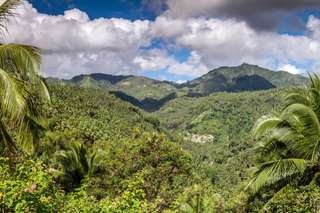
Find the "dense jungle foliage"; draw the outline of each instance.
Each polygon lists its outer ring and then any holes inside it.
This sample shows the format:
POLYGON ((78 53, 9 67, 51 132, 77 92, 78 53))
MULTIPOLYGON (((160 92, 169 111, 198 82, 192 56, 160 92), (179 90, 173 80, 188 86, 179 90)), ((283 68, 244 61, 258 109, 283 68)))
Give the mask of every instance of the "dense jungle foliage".
POLYGON ((102 91, 91 89, 80 89, 76 87, 51 85, 49 90, 52 95, 52 104, 45 105, 44 110, 47 117, 47 129, 41 132, 39 147, 34 155, 29 157, 17 155, 1 159, 1 175, 1 208, 6 211, 28 210, 42 212, 50 212, 58 209, 62 212, 91 207, 85 211, 93 212, 130 210, 135 212, 141 209, 150 209, 150 211, 159 211, 169 208, 175 208, 175 200, 184 190, 188 186, 197 181, 191 163, 192 157, 179 146, 169 141, 165 135, 159 132, 159 124, 156 118, 145 115, 137 109, 102 91), (52 207, 45 204, 51 203, 52 207))
POLYGON ((52 103, 43 105, 43 111, 46 118, 45 127, 39 134, 39 145, 33 156, 16 153, 11 156, 4 156, 1 161, 1 207, 4 211, 69 212, 79 211, 88 212, 142 212, 146 211, 157 212, 252 212, 260 210, 267 212, 285 212, 310 210, 311 212, 318 208, 319 189, 316 183, 301 185, 292 184, 277 192, 277 187, 264 188, 254 195, 246 188, 261 160, 256 146, 258 142, 252 135, 252 129, 256 121, 263 115, 279 112, 285 105, 285 97, 294 89, 276 89, 265 91, 237 93, 218 93, 202 98, 181 97, 169 102, 155 113, 146 113, 131 105, 100 89, 89 89, 66 85, 49 84, 52 103), (214 135, 214 137, 202 142, 192 140, 189 135, 214 135))
MULTIPOLYGON (((316 75, 310 76, 310 85, 305 88, 298 87, 306 81, 304 77, 281 72, 276 74, 268 70, 246 64, 233 68, 224 67, 208 73, 202 77, 181 85, 130 76, 110 76, 95 74, 96 82, 86 76, 78 77, 78 83, 53 79, 45 80, 39 75, 41 58, 39 48, 16 44, 0 44, 0 212, 194 212, 320 212, 320 153, 320 78, 316 75), (118 96, 116 92, 103 87, 111 85, 119 92, 127 92, 138 100, 161 104, 146 112, 118 96), (254 84, 255 80, 264 84, 259 88, 254 84), (221 79, 225 80, 220 85, 213 84, 221 79), (149 92, 140 88, 152 88, 149 92), (239 75, 238 70, 247 75, 239 75), (133 84, 140 85, 133 89, 133 84), (264 91, 254 90, 271 89, 264 91)), ((0 30, 5 30, 5 23, 22 0, 6 0, 0 7, 0 30)))

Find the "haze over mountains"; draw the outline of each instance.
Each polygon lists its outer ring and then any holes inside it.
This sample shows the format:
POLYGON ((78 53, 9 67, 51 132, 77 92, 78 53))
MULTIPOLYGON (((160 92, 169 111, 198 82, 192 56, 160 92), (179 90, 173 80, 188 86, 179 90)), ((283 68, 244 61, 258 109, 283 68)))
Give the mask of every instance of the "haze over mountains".
POLYGON ((303 76, 291 74, 284 71, 273 71, 255 65, 245 64, 234 67, 228 67, 226 66, 215 69, 200 77, 190 81, 180 84, 173 82, 156 80, 145 77, 128 75, 129 76, 118 76, 100 73, 76 76, 69 80, 63 80, 62 82, 76 85, 87 88, 102 88, 112 92, 117 97, 147 111, 156 111, 167 102, 178 97, 184 96, 193 97, 200 97, 209 95, 215 92, 234 92, 253 91, 266 90, 274 88, 297 86, 302 86, 306 84, 308 79, 303 76))

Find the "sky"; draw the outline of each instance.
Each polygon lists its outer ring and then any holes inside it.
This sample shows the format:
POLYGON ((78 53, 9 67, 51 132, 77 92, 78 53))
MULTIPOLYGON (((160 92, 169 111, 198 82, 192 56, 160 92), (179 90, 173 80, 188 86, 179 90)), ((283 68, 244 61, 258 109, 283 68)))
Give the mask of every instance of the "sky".
POLYGON ((222 66, 235 66, 245 63, 254 64, 274 70, 283 70, 296 74, 303 74, 320 71, 320 0, 315 0, 164 0, 30 0, 17 8, 16 16, 8 22, 8 34, 2 42, 8 43, 12 42, 32 45, 42 48, 43 54, 42 75, 68 79, 80 74, 99 73, 105 73, 119 75, 141 75, 161 80, 167 80, 181 82, 198 77, 215 68, 222 66))

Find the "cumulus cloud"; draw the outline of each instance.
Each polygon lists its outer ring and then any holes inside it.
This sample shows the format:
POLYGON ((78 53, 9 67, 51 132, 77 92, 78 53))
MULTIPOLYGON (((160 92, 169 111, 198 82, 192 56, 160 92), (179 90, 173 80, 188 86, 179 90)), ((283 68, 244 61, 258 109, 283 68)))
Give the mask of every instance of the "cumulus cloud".
POLYGON ((271 30, 275 29, 283 18, 291 12, 299 9, 311 7, 320 7, 320 1, 316 0, 300 0, 298 1, 288 0, 248 0, 196 0, 198 1, 191 0, 157 0, 167 5, 169 9, 165 12, 170 16, 176 18, 196 17, 203 16, 211 18, 236 18, 234 19, 245 21, 254 28, 262 30, 271 30))
POLYGON ((200 56, 194 51, 192 51, 190 56, 186 62, 181 63, 177 63, 171 64, 168 69, 169 72, 178 75, 198 76, 205 74, 209 71, 208 67, 201 62, 201 56, 200 56))
MULTIPOLYGON (((244 62, 256 64, 273 69, 282 68, 287 71, 294 72, 303 72, 291 64, 303 64, 310 61, 316 64, 320 64, 320 20, 311 15, 306 25, 309 34, 303 36, 283 35, 272 32, 257 30, 244 20, 233 18, 221 19, 217 18, 197 17, 180 18, 167 13, 159 16, 154 21, 144 20, 133 21, 117 18, 102 18, 90 20, 86 13, 77 9, 68 10, 62 15, 52 16, 40 13, 33 8, 31 4, 27 3, 18 10, 18 16, 10 22, 8 29, 10 34, 5 42, 14 42, 30 44, 38 46, 44 50, 44 60, 43 69, 46 76, 69 78, 77 74, 98 72, 114 74, 139 74, 146 71, 151 71, 155 72, 163 70, 176 75, 199 76, 214 68, 225 65, 238 65, 244 62), (185 61, 178 60, 174 54, 169 53, 176 49, 182 49, 189 50, 190 54, 185 61), (162 47, 155 48, 152 44, 152 40, 162 40, 162 47)), ((199 0, 199 8, 202 3, 214 2, 225 5, 225 1, 215 0, 211 1, 199 0)), ((188 5, 198 11, 197 6, 188 5)), ((173 4, 168 11, 173 11, 173 4)), ((173 1, 169 0, 168 4, 173 1)))
POLYGON ((148 45, 149 21, 142 21, 138 20, 133 22, 123 19, 105 19, 103 18, 92 20, 91 21, 86 13, 76 9, 65 11, 64 15, 52 16, 38 13, 32 6, 31 4, 26 3, 25 6, 20 8, 16 19, 9 27, 9 32, 13 35, 12 39, 17 42, 27 42, 39 46, 44 49, 56 51, 60 50, 67 51, 95 49, 107 49, 115 51, 121 51, 139 46, 148 45))
POLYGON ((173 19, 167 16, 163 16, 157 18, 153 24, 155 29, 157 29, 157 34, 174 41, 176 45, 193 50, 201 56, 201 62, 207 66, 212 68, 224 65, 236 65, 245 62, 256 64, 270 68, 275 69, 276 64, 286 64, 291 60, 300 63, 310 60, 319 60, 320 48, 320 41, 317 34, 319 29, 318 24, 319 19, 311 16, 307 25, 310 32, 310 36, 303 36, 283 35, 270 32, 262 32, 252 29, 246 22, 233 19, 222 20, 220 19, 195 18, 181 19, 173 19), (167 27, 172 25, 177 26, 172 33, 167 33, 167 27))
POLYGON ((168 67, 176 62, 174 58, 170 57, 166 51, 161 49, 152 49, 150 50, 146 50, 141 52, 133 61, 136 65, 137 64, 142 71, 155 71, 167 69, 168 67))
POLYGON ((311 35, 312 38, 316 40, 320 41, 320 20, 314 16, 310 16, 308 21, 307 26, 311 35))
POLYGON ((206 73, 210 70, 201 62, 201 57, 193 50, 188 58, 185 62, 179 62, 173 57, 168 54, 166 50, 160 49, 151 49, 153 50, 146 51, 142 54, 138 56, 134 59, 134 62, 139 65, 140 69, 144 71, 153 71, 166 70, 170 73, 177 75, 193 76, 193 77, 201 75, 206 73))
POLYGON ((286 71, 292 74, 301 74, 305 72, 305 70, 304 69, 300 69, 291 64, 286 64, 284 65, 279 67, 278 70, 282 71, 286 71))
POLYGON ((64 15, 52 16, 37 12, 30 3, 26 3, 17 10, 17 16, 10 22, 8 27, 9 35, 6 40, 6 42, 24 43, 37 46, 43 49, 45 54, 44 59, 44 65, 45 75, 69 78, 76 74, 82 73, 99 72, 106 72, 116 74, 132 74, 137 72, 138 67, 132 61, 141 47, 148 46, 150 41, 150 22, 146 20, 142 21, 138 20, 134 21, 113 18, 109 19, 102 18, 90 20, 86 13, 76 9, 65 11, 64 15))

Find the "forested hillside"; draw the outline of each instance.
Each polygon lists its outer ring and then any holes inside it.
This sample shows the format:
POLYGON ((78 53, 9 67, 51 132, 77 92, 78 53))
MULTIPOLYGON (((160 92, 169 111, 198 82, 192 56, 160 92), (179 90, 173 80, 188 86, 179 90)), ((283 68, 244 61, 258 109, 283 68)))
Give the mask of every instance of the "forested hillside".
POLYGON ((161 212, 165 213, 276 212, 320 212, 320 75, 307 72, 316 68, 318 64, 319 31, 320 21, 313 7, 320 5, 317 1, 299 2, 256 2, 247 0, 239 2, 223 1, 173 1, 84 1, 44 1, 3 0, 0 6, 0 212, 79 213, 145 213, 161 212), (279 70, 274 71, 255 65, 244 63, 245 60, 279 70), (209 72, 209 67, 218 67, 209 72), (105 4, 108 10, 99 6, 105 4))
MULTIPOLYGON (((168 85, 172 89, 157 90, 157 82, 147 80, 150 84, 143 89, 136 87, 131 91, 128 86, 128 93, 137 96, 142 92, 152 98, 138 99, 125 93, 126 89, 113 90, 111 85, 131 79, 139 80, 138 85, 143 85, 142 78, 118 76, 93 75, 95 83, 88 77, 77 77, 72 81, 81 82, 76 84, 56 79, 48 79, 47 83, 51 101, 39 105, 39 113, 43 114, 43 120, 33 135, 36 142, 31 156, 22 158, 17 155, 9 155, 1 161, 3 170, 1 190, 5 192, 2 196, 1 208, 8 212, 23 210, 43 212, 51 212, 58 208, 60 212, 82 210, 86 212, 121 212, 126 211, 139 212, 143 211, 160 212, 205 212, 241 212, 256 211, 264 206, 271 211, 275 205, 281 205, 285 209, 299 209, 303 206, 294 204, 297 198, 294 192, 299 191, 308 197, 303 198, 310 209, 315 209, 315 197, 319 192, 313 188, 286 188, 288 195, 263 191, 253 194, 245 189, 257 168, 256 162, 260 158, 257 152, 258 143, 254 139, 252 130, 257 119, 263 115, 276 113, 286 106, 285 98, 295 87, 276 88, 272 85, 268 90, 229 93, 231 91, 205 93, 198 95, 171 83, 159 82, 160 85, 168 85), (167 97, 156 99, 172 91, 176 91, 167 97), (32 170, 20 170, 29 166, 32 170), (19 191, 25 192, 16 196, 19 191)), ((18 134, 14 129, 8 133, 13 135, 18 134)), ((251 90, 258 89, 248 84, 251 90)), ((297 86, 303 86, 304 79, 297 86)))
POLYGON ((39 146, 34 154, 35 160, 23 160, 19 158, 1 159, 2 176, 1 191, 6 192, 2 195, 1 208, 5 211, 18 211, 26 209, 41 212, 51 212, 58 208, 60 212, 82 210, 86 212, 114 211, 118 212, 127 209, 131 211, 137 211, 149 209, 153 211, 159 211, 170 207, 187 186, 192 184, 195 180, 191 163, 191 155, 184 151, 177 145, 169 141, 166 135, 160 133, 158 120, 143 113, 138 109, 118 99, 102 90, 88 89, 82 89, 78 87, 57 85, 53 84, 49 88, 52 98, 52 104, 48 104, 44 109, 47 119, 46 129, 40 132, 39 146), (14 163, 17 170, 10 171, 8 162, 14 163), (24 167, 30 168, 31 170, 18 170, 24 167), (18 196, 14 194, 26 190, 18 196), (52 198, 44 199, 48 196, 52 198))
POLYGON ((201 97, 193 97, 182 95, 162 103, 152 112, 145 112, 137 107, 121 99, 111 91, 107 91, 103 88, 86 88, 55 80, 48 80, 51 102, 43 106, 45 121, 44 128, 38 132, 38 145, 32 157, 23 159, 15 157, 1 159, 3 172, 1 189, 6 192, 2 200, 2 209, 9 211, 28 209, 33 211, 50 212, 57 208, 60 212, 82 210, 86 212, 116 212, 129 211, 138 212, 142 211, 193 212, 198 208, 203 212, 241 212, 256 211, 264 206, 271 211, 276 205, 281 205, 284 210, 302 208, 309 204, 309 209, 315 209, 316 196, 319 192, 311 186, 286 188, 286 193, 279 192, 274 197, 272 192, 263 191, 253 196, 250 192, 245 190, 256 169, 258 143, 254 139, 252 130, 257 119, 263 115, 276 113, 285 106, 285 96, 295 88, 281 88, 262 91, 231 93, 221 92, 201 97), (19 172, 24 167, 37 168, 34 170, 19 172), (295 204, 297 199, 303 199, 304 205, 295 204), (306 197, 302 198, 296 197, 297 190, 306 197), (12 195, 22 190, 26 191, 17 197, 12 195), (44 199, 43 195, 50 196, 49 200, 44 199), (33 202, 40 202, 36 207, 33 202))
MULTIPOLYGON (((255 171, 257 141, 253 140, 252 128, 256 120, 262 115, 278 111, 285 105, 283 99, 291 89, 274 89, 266 91, 237 93, 216 93, 206 97, 195 98, 184 96, 170 101, 154 113, 146 113, 108 93, 102 89, 89 89, 73 86, 50 83, 49 87, 52 103, 45 106, 44 111, 47 117, 46 128, 39 133, 40 138, 35 160, 29 158, 22 161, 18 158, 2 159, 2 168, 3 172, 1 189, 7 191, 2 199, 2 209, 10 211, 28 208, 33 211, 50 212, 57 207, 61 212, 79 209, 90 212, 120 212, 125 210, 140 211, 148 209, 152 211, 165 211, 192 212, 196 205, 201 205, 202 212, 237 211, 242 212, 255 211, 265 204, 272 194, 264 193, 255 197, 250 197, 250 193, 243 190, 255 171), (8 166, 10 161, 14 162, 16 170, 11 171, 8 166), (13 195, 22 190, 26 191, 17 197, 13 195), (20 170, 25 167, 31 167, 37 170, 20 170), (43 196, 50 196, 50 200, 45 200, 43 196), (33 202, 41 202, 35 207, 33 202)), ((268 204, 271 209, 276 205, 284 205, 284 209, 301 209, 305 205, 295 204, 297 191, 307 197, 302 198, 311 209, 315 208, 313 202, 319 192, 309 187, 305 188, 288 188, 285 194, 279 193, 272 200, 273 204, 268 204)))

